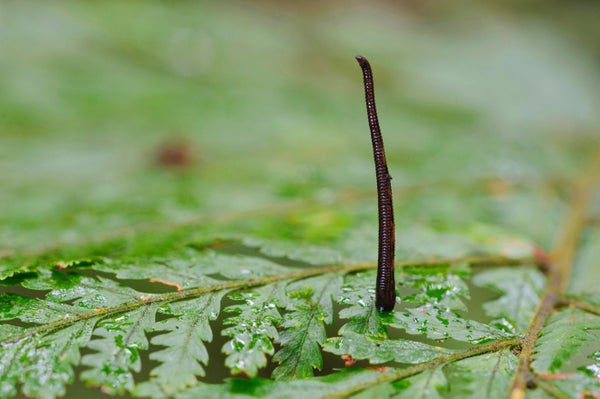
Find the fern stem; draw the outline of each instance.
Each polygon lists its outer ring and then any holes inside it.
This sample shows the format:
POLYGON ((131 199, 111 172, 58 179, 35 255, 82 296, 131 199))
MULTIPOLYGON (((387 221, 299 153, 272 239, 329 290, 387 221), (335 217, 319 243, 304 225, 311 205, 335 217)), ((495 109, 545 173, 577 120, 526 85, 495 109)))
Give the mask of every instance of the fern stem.
POLYGON ((600 316, 600 306, 594 305, 582 300, 577 298, 564 297, 560 299, 559 305, 563 305, 572 306, 576 308, 586 312, 595 314, 600 316))
POLYGON ((567 395, 554 385, 536 376, 535 376, 533 380, 534 383, 543 390, 550 396, 557 399, 568 399, 572 396, 567 395))
MULTIPOLYGON (((107 308, 99 308, 76 316, 68 317, 30 328, 23 332, 0 340, 0 344, 13 343, 25 338, 67 327, 80 321, 95 318, 100 318, 130 311, 141 306, 146 306, 153 303, 186 299, 221 290, 231 290, 249 288, 263 285, 278 281, 300 279, 328 273, 347 273, 377 268, 376 263, 363 263, 359 264, 342 264, 309 268, 298 271, 248 280, 235 280, 209 286, 195 288, 161 294, 141 294, 138 299, 107 308)), ((472 256, 459 258, 444 258, 417 260, 411 260, 396 262, 397 267, 420 267, 437 266, 458 263, 464 263, 479 267, 487 265, 492 266, 520 265, 534 262, 533 258, 529 257, 519 258, 510 258, 499 256, 472 256)))
POLYGON ((530 375, 530 365, 535 343, 550 313, 557 304, 567 285, 571 272, 574 255, 588 219, 588 215, 592 206, 594 196, 600 176, 600 149, 594 156, 588 168, 576 182, 573 190, 573 194, 560 237, 553 252, 548 273, 548 285, 523 338, 523 345, 517 369, 508 397, 512 399, 524 399, 528 379, 530 375))
POLYGON ((321 397, 321 399, 330 399, 344 397, 382 383, 397 381, 420 373, 426 370, 437 367, 444 364, 461 360, 480 355, 485 353, 496 352, 509 347, 520 345, 520 339, 514 338, 489 343, 474 347, 464 351, 445 356, 441 356, 433 360, 402 369, 395 369, 392 371, 384 371, 381 376, 365 383, 360 384, 349 387, 343 390, 328 394, 321 397))

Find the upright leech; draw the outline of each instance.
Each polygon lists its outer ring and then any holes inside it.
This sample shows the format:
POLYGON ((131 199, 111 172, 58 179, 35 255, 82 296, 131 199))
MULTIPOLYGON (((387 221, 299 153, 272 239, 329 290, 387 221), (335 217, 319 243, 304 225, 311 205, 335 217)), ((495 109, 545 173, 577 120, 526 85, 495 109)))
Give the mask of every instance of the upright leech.
POLYGON ((375 163, 377 186, 379 221, 378 254, 378 262, 376 286, 376 295, 375 306, 381 312, 389 312, 394 308, 396 296, 395 291, 394 268, 394 257, 395 237, 391 182, 391 177, 388 171, 383 143, 375 105, 373 80, 371 68, 367 59, 361 56, 355 56, 363 72, 365 95, 368 119, 371 135, 375 163))

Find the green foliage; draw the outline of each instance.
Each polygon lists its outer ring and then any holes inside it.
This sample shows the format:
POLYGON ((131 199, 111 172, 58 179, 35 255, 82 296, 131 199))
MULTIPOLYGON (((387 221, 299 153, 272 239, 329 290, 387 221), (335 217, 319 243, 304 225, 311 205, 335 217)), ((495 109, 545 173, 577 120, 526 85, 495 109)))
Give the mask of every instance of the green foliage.
POLYGON ((229 306, 224 310, 238 314, 227 319, 224 324, 232 325, 221 333, 232 338, 224 345, 223 352, 227 354, 226 365, 234 374, 244 373, 251 377, 255 377, 260 369, 265 367, 267 363, 267 355, 273 355, 274 351, 273 341, 280 339, 276 328, 283 322, 276 305, 285 303, 283 290, 284 286, 276 282, 272 285, 261 287, 255 290, 231 295, 231 300, 242 301, 244 303, 229 306))
POLYGON ((407 380, 408 385, 402 385, 399 390, 397 397, 404 398, 417 398, 421 399, 430 398, 441 399, 444 397, 442 393, 447 387, 447 381, 443 372, 438 368, 433 368, 423 373, 407 380))
POLYGON ((571 358, 577 354, 581 347, 591 343, 597 341, 597 336, 592 330, 600 330, 600 317, 586 312, 571 308, 568 308, 561 311, 549 318, 548 323, 542 331, 541 336, 537 341, 536 352, 532 366, 537 372, 544 373, 555 373, 564 368, 570 362, 571 358))
POLYGON ((523 268, 518 270, 512 269, 500 269, 492 270, 481 273, 475 277, 473 281, 476 285, 490 288, 503 294, 497 300, 488 302, 484 304, 484 309, 487 315, 498 318, 497 324, 508 327, 511 332, 523 332, 527 327, 538 303, 545 282, 543 276, 539 271, 532 268, 523 268))
POLYGON ((305 378, 313 375, 313 369, 322 369, 322 358, 320 352, 320 347, 326 339, 325 324, 331 324, 333 317, 333 296, 338 292, 342 277, 337 274, 332 274, 308 279, 290 284, 287 294, 290 299, 286 307, 286 313, 282 325, 284 330, 280 335, 279 342, 283 348, 276 353, 272 359, 280 364, 273 372, 274 379, 305 378))
POLYGON ((351 332, 339 337, 330 338, 323 347, 324 350, 341 356, 351 354, 354 359, 367 359, 373 364, 380 364, 394 361, 399 363, 412 364, 424 362, 435 359, 438 356, 450 354, 452 352, 441 347, 437 347, 409 340, 389 339, 374 339, 367 336, 351 332))
POLYGON ((216 294, 208 294, 191 301, 165 304, 160 310, 163 314, 174 316, 155 324, 154 331, 167 332, 152 338, 151 344, 165 347, 165 349, 150 354, 150 359, 158 361, 162 363, 150 372, 153 378, 147 383, 141 384, 136 388, 136 392, 147 396, 149 392, 160 393, 159 395, 171 395, 197 383, 196 377, 206 375, 202 364, 206 365, 210 359, 204 343, 212 341, 212 331, 209 322, 215 320, 218 316, 222 297, 225 292, 220 292, 216 294))
POLYGON ((359 5, 323 16, 323 7, 299 14, 264 4, 259 7, 230 3, 144 2, 26 4, 22 2, 1 3, 2 27, 0 73, 0 182, 0 397, 79 398, 90 394, 158 398, 500 398, 526 390, 526 397, 585 397, 600 393, 599 201, 598 112, 598 71, 588 49, 574 44, 550 22, 529 22, 474 3, 465 8, 432 4, 421 7, 359 5), (374 308, 378 230, 375 188, 359 70, 351 57, 359 51, 373 63, 396 212, 396 308, 384 315, 374 308))
POLYGON ((139 372, 141 368, 140 352, 148 349, 149 343, 144 331, 151 329, 155 321, 157 304, 146 307, 141 307, 125 314, 107 318, 99 322, 94 330, 95 339, 91 340, 87 346, 96 352, 82 357, 82 364, 89 367, 80 375, 84 381, 101 386, 110 393, 122 393, 126 390, 133 391, 134 385, 133 372, 139 372))
POLYGON ((509 350, 505 349, 497 352, 463 360, 446 365, 444 370, 449 386, 448 396, 453 397, 490 398, 505 398, 507 389, 510 385, 511 379, 516 369, 517 359, 509 350))

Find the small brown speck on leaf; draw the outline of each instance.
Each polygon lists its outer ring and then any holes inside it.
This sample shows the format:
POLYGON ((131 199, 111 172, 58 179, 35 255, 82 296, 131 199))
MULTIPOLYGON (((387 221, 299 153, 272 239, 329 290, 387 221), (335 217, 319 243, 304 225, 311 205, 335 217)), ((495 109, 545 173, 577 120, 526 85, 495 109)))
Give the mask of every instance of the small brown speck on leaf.
POLYGON ((197 160, 197 155, 195 147, 188 140, 180 139, 170 140, 172 141, 163 142, 157 149, 155 155, 155 163, 161 167, 173 170, 181 170, 192 166, 197 160))
POLYGON ((182 290, 182 286, 178 283, 172 282, 166 280, 160 279, 150 279, 149 282, 154 283, 158 283, 163 284, 169 286, 175 287, 178 290, 176 291, 180 291, 182 290))
POLYGON ((342 355, 341 358, 344 362, 344 366, 347 367, 349 367, 355 364, 357 360, 355 359, 350 355, 342 355))
POLYGON ((547 271, 551 262, 551 258, 549 254, 545 252, 542 248, 536 246, 534 249, 534 258, 542 270, 547 271))
POLYGON ((366 369, 382 372, 383 372, 387 371, 387 367, 383 366, 367 366, 366 369))

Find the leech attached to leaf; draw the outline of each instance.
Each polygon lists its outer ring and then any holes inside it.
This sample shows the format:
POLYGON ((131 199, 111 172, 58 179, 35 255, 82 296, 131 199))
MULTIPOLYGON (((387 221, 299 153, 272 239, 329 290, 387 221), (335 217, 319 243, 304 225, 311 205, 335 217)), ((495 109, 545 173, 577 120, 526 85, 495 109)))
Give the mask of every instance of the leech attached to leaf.
POLYGON ((388 171, 383 143, 375 105, 373 79, 370 65, 366 58, 359 56, 355 56, 362 69, 368 118, 373 148, 376 172, 378 201, 379 223, 378 252, 378 262, 376 286, 376 295, 375 306, 381 312, 388 312, 393 310, 396 298, 394 272, 394 258, 395 236, 391 184, 391 177, 388 171))

